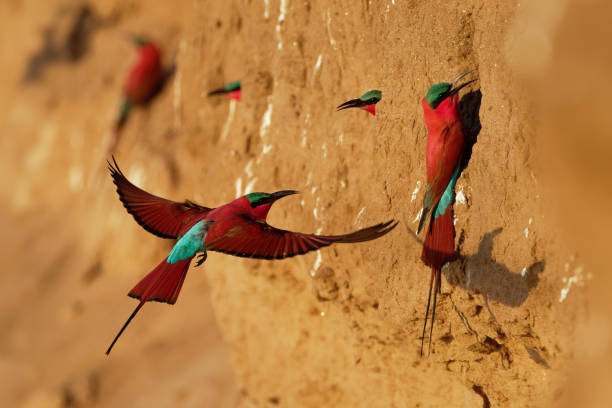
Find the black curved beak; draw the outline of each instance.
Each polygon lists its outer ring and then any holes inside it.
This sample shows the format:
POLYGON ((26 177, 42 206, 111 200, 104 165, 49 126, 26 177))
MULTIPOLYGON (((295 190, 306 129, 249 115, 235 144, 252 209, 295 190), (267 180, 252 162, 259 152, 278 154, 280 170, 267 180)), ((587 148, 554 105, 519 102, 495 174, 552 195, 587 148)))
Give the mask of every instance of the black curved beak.
POLYGON ((454 79, 450 82, 452 88, 448 91, 447 96, 451 96, 457 93, 463 88, 468 85, 476 81, 479 78, 476 78, 460 85, 456 87, 455 86, 457 83, 459 81, 464 77, 470 73, 474 71, 475 70, 470 70, 461 74, 454 79))
POLYGON ((358 99, 353 99, 346 102, 345 102, 337 107, 337 111, 346 109, 358 107, 365 106, 365 104, 363 100, 356 98, 358 99))
POLYGON ((283 191, 278 191, 274 193, 271 194, 272 197, 274 201, 275 201, 281 198, 289 195, 298 194, 299 192, 300 191, 292 190, 281 190, 283 191))
POLYGON ((218 95, 227 93, 227 91, 223 88, 219 88, 212 91, 207 94, 209 96, 218 95))

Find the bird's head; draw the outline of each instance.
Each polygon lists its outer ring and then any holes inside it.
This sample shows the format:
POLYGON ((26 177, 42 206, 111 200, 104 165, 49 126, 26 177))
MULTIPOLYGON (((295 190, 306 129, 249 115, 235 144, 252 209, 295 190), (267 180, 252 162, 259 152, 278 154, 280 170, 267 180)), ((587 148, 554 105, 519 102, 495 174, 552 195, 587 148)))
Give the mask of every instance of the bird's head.
POLYGON ((145 37, 141 35, 135 34, 129 34, 129 40, 138 48, 140 48, 144 46, 149 43, 148 39, 145 37))
POLYGON ((430 106, 434 109, 436 109, 440 103, 450 96, 457 94, 459 90, 471 83, 477 80, 475 79, 469 81, 458 86, 455 86, 459 80, 460 80, 468 74, 474 70, 470 70, 461 74, 449 83, 445 82, 436 84, 430 87, 425 96, 425 99, 430 106))
POLYGON ((362 95, 359 99, 360 100, 366 103, 371 104, 375 104, 379 102, 381 100, 382 96, 382 92, 379 90, 370 90, 362 95))
POLYGON ((269 210, 272 204, 277 200, 283 197, 294 194, 298 194, 298 191, 292 190, 282 190, 274 193, 256 192, 245 195, 245 197, 248 201, 251 208, 251 212, 255 219, 260 220, 265 220, 267 216, 269 210))
POLYGON ((241 88, 241 81, 234 81, 225 85, 224 89, 226 92, 230 92, 238 90, 242 89, 241 88))
POLYGON ((357 99, 353 99, 346 102, 338 106, 336 110, 342 110, 356 107, 365 110, 369 112, 373 115, 375 115, 375 106, 382 98, 382 92, 379 90, 370 90, 357 99))

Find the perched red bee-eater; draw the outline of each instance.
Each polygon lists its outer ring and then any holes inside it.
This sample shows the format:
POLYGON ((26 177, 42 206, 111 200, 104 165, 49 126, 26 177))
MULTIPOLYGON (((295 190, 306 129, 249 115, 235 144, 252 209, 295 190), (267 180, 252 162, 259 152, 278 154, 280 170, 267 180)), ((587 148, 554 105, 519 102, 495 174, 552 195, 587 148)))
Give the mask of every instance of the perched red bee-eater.
POLYGON ((421 347, 421 356, 423 352, 423 345, 433 286, 434 295, 430 331, 429 347, 430 347, 435 315, 437 295, 441 288, 441 270, 444 264, 455 259, 455 232, 453 218, 454 188, 461 169, 461 164, 464 152, 465 136, 458 104, 458 91, 475 80, 454 87, 471 70, 460 75, 449 83, 439 83, 430 87, 422 102, 427 133, 426 159, 427 183, 422 214, 417 233, 421 231, 427 220, 430 220, 423 246, 421 258, 425 264, 431 267, 431 277, 421 347))
POLYGON ((298 255, 337 243, 355 243, 377 239, 390 231, 398 224, 393 220, 343 235, 330 235, 326 236, 300 233, 278 229, 266 223, 267 214, 274 202, 280 198, 298 192, 291 190, 279 191, 271 194, 260 192, 248 194, 217 208, 204 207, 189 201, 175 202, 152 195, 133 185, 123 174, 113 158, 114 165, 109 163, 109 168, 120 199, 127 210, 142 227, 159 237, 177 240, 168 257, 134 287, 127 295, 141 300, 107 350, 108 355, 116 341, 145 302, 153 300, 173 304, 177 299, 191 261, 200 252, 196 267, 205 262, 207 251, 217 251, 241 257, 268 259, 282 259, 298 255))
POLYGON ((352 108, 358 108, 366 111, 370 113, 375 116, 376 112, 375 110, 375 106, 382 98, 382 92, 379 90, 372 90, 368 91, 358 98, 347 101, 338 106, 337 111, 352 108))
POLYGON ((110 148, 111 153, 117 145, 120 133, 128 118, 130 112, 133 107, 148 103, 159 90, 165 80, 166 74, 162 66, 161 56, 161 52, 156 44, 139 36, 132 36, 132 40, 138 48, 138 54, 135 62, 131 67, 124 83, 122 101, 118 118, 115 125, 113 138, 110 148))

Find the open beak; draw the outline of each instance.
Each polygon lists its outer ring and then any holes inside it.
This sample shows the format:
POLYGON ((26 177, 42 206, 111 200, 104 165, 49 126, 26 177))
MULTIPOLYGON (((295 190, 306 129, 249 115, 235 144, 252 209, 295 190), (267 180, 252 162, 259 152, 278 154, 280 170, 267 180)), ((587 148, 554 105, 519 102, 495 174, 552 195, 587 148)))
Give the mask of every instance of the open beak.
POLYGON ((347 101, 337 107, 337 111, 346 109, 350 108, 361 107, 365 105, 365 102, 360 99, 354 99, 347 101))
POLYGON ((298 194, 299 192, 300 191, 292 190, 281 190, 283 191, 278 191, 274 193, 271 194, 273 199, 273 201, 275 201, 281 198, 289 195, 298 194))
POLYGON ((475 70, 470 70, 461 74, 454 79, 450 82, 451 86, 451 87, 455 86, 457 82, 470 73, 474 71, 475 70))
POLYGON ((479 78, 476 78, 460 85, 456 87, 455 86, 460 80, 470 73, 474 71, 475 70, 470 70, 461 74, 454 79, 450 82, 451 86, 451 88, 448 92, 447 96, 451 96, 457 93, 463 88, 468 85, 477 80, 479 78))

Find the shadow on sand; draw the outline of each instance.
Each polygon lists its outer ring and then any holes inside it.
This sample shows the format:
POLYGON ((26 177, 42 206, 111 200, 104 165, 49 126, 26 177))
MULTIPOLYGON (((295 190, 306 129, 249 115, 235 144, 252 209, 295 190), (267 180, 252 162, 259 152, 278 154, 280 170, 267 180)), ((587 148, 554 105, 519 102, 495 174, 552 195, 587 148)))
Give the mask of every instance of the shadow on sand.
POLYGON ((505 265, 496 261, 492 255, 494 238, 503 231, 501 227, 484 235, 479 245, 477 253, 473 255, 463 256, 456 262, 450 265, 445 274, 450 285, 458 286, 470 291, 481 292, 488 306, 488 300, 493 300, 508 306, 515 307, 522 305, 528 296, 530 291, 536 287, 539 281, 539 276, 545 268, 545 261, 537 261, 526 267, 521 271, 513 272, 505 265))
MULTIPOLYGON (((488 308, 488 300, 493 300, 512 307, 517 307, 523 304, 532 289, 536 287, 539 281, 539 275, 545 268, 545 261, 537 261, 526 267, 521 271, 513 272, 505 265, 496 261, 492 256, 494 242, 494 238, 502 232, 501 227, 483 235, 476 254, 460 257, 459 261, 451 264, 446 273, 447 281, 454 286, 459 286, 470 291, 481 292, 488 308)), ((466 147, 462 164, 462 170, 467 166, 471 158, 472 150, 481 129, 479 114, 482 97, 480 89, 464 94, 459 103, 459 107, 465 132, 466 147)), ((459 245, 461 245, 461 237, 459 237, 459 245)))

